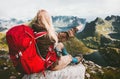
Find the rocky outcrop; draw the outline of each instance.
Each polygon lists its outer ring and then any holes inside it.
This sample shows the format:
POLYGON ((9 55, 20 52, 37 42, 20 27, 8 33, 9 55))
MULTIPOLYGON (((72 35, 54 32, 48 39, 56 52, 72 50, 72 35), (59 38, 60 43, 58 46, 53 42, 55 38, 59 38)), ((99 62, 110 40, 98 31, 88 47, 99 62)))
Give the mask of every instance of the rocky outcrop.
POLYGON ((86 61, 85 60, 84 65, 86 68, 86 70, 85 79, 110 79, 108 78, 112 79, 116 79, 120 78, 120 68, 117 68, 109 66, 105 67, 98 65, 91 61, 86 61))
POLYGON ((41 73, 37 73, 29 75, 25 75, 22 79, 84 79, 85 77, 85 70, 86 70, 83 64, 79 63, 81 64, 75 65, 70 65, 63 69, 56 71, 51 71, 49 70, 45 71, 45 78, 44 75, 41 73))

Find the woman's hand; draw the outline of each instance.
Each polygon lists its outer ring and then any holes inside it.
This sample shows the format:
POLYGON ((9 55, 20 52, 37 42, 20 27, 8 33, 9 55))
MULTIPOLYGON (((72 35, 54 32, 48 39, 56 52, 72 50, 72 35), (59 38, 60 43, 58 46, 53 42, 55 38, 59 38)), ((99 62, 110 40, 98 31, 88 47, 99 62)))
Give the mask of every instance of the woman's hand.
POLYGON ((75 28, 78 30, 77 33, 82 32, 84 28, 85 27, 81 24, 75 28))
POLYGON ((81 23, 80 25, 76 27, 79 32, 80 29, 81 31, 83 27, 81 23))

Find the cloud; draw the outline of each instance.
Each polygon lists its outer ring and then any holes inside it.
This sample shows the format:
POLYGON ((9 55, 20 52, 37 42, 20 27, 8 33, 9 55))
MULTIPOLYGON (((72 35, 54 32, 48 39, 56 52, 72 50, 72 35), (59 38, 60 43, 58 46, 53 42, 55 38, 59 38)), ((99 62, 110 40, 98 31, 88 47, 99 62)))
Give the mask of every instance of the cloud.
POLYGON ((39 9, 44 9, 48 10, 48 12, 52 15, 73 15, 83 17, 89 18, 98 16, 101 17, 114 14, 120 14, 120 8, 119 10, 120 4, 119 6, 120 0, 0 0, 0 18, 3 17, 10 17, 21 18, 34 17, 39 9))

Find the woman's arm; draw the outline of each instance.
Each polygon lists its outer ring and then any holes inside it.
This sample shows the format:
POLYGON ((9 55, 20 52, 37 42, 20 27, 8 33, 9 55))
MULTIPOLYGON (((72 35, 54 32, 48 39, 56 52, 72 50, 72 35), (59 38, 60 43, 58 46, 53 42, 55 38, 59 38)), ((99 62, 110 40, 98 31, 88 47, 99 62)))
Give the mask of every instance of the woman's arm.
POLYGON ((69 39, 70 38, 74 37, 76 32, 82 29, 83 28, 82 25, 80 25, 78 26, 73 28, 65 32, 62 32, 58 33, 58 36, 59 42, 63 42, 69 39))

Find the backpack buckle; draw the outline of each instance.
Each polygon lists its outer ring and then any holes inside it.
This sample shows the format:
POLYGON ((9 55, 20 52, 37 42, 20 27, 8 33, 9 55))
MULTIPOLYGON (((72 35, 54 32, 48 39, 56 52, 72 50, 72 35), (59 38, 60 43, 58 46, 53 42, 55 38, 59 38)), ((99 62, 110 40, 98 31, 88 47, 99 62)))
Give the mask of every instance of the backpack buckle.
POLYGON ((20 55, 18 56, 22 56, 22 52, 20 50, 18 54, 20 55))
POLYGON ((22 56, 22 52, 20 51, 19 50, 18 54, 15 55, 16 58, 20 58, 18 57, 22 56))

